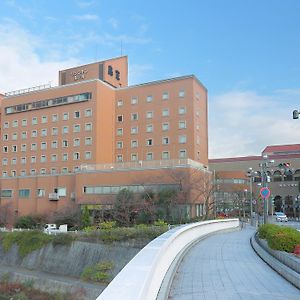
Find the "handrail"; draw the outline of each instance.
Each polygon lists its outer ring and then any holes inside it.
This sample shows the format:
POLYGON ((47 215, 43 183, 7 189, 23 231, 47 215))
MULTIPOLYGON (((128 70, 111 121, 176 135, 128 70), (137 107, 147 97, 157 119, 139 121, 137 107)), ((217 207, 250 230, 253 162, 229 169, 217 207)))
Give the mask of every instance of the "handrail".
POLYGON ((123 269, 100 295, 96 300, 114 300, 118 299, 127 300, 155 300, 167 271, 178 254, 188 245, 209 234, 222 230, 237 228, 239 225, 239 219, 226 219, 222 220, 216 220, 200 222, 181 226, 170 230, 152 241, 137 254, 123 269))

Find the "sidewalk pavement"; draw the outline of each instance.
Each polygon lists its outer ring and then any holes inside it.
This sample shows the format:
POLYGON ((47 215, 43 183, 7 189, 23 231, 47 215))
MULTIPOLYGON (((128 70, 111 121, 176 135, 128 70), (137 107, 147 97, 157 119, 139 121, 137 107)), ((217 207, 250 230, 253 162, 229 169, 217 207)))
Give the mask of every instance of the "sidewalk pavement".
POLYGON ((244 300, 252 299, 275 300, 291 299, 296 300, 300 300, 300 291, 279 275, 257 256, 250 244, 250 238, 254 233, 254 229, 249 226, 241 230, 228 233, 219 233, 199 242, 187 253, 179 267, 172 284, 168 300, 199 300, 197 299, 213 300, 217 299, 224 300, 228 299, 233 300, 237 299, 244 300))

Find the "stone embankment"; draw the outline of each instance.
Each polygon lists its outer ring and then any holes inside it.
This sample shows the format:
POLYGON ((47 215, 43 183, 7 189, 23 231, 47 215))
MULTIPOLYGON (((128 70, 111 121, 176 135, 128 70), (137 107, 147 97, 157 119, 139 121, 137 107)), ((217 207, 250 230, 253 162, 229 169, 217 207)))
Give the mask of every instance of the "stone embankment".
POLYGON ((0 276, 9 275, 12 280, 27 281, 31 281, 34 287, 49 292, 54 292, 58 291, 63 292, 73 292, 85 290, 86 295, 86 299, 96 299, 106 285, 88 283, 80 280, 80 276, 86 266, 92 266, 100 262, 111 261, 115 265, 111 273, 113 278, 140 250, 144 246, 133 242, 117 242, 110 244, 101 244, 78 241, 74 241, 70 246, 62 245, 53 246, 49 244, 41 249, 34 251, 23 258, 19 255, 17 246, 13 245, 9 251, 5 252, 0 243, 0 276))

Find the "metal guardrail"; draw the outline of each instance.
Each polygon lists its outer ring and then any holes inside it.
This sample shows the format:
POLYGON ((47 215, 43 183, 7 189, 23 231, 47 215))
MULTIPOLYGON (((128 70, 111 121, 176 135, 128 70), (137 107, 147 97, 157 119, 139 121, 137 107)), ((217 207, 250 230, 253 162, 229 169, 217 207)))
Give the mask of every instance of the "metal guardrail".
POLYGON ((16 96, 31 92, 38 91, 49 88, 51 88, 51 82, 47 83, 49 84, 45 84, 32 87, 23 89, 16 90, 4 93, 5 97, 16 96))

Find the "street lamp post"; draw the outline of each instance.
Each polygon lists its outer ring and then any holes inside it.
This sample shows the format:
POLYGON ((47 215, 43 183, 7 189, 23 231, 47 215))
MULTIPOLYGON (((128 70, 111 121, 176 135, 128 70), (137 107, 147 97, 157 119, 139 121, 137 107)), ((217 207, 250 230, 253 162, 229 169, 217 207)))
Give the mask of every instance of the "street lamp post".
MULTIPOLYGON (((259 165, 261 168, 261 184, 262 188, 267 187, 267 183, 268 181, 266 173, 266 169, 270 167, 271 166, 269 165, 274 163, 274 160, 268 160, 268 156, 267 155, 263 155, 263 161, 259 165)), ((268 197, 264 198, 264 220, 263 224, 267 224, 268 220, 268 197)))
POLYGON ((249 179, 250 195, 250 224, 253 225, 253 179, 257 174, 256 170, 255 172, 251 167, 248 170, 247 175, 249 179))

